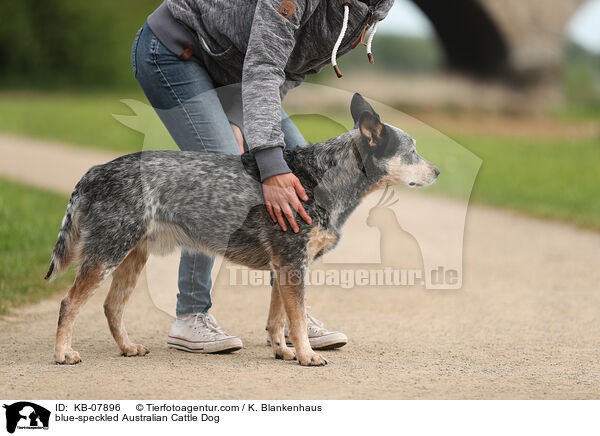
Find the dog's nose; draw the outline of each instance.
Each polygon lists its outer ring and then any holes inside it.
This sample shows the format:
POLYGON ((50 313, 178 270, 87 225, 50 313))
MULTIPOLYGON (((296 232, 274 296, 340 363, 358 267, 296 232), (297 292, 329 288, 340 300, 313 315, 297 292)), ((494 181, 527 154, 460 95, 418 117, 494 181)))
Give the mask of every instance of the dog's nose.
POLYGON ((435 176, 438 177, 440 173, 440 170, 436 167, 434 167, 435 176))

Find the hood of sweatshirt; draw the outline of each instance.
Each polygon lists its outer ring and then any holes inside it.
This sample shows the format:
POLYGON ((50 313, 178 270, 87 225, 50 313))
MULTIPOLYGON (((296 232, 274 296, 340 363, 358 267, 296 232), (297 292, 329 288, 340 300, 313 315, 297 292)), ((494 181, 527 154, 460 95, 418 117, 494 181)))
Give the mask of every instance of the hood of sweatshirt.
MULTIPOLYGON (((194 34, 199 42, 204 53, 203 59, 216 75, 215 79, 222 84, 238 83, 241 79, 241 70, 248 50, 252 27, 256 22, 255 12, 266 4, 272 4, 276 10, 293 10, 285 25, 293 27, 294 48, 287 61, 285 69, 288 80, 302 81, 306 75, 316 73, 334 60, 348 52, 362 41, 366 46, 374 35, 373 31, 377 23, 385 17, 393 5, 394 0, 349 0, 344 2, 336 0, 213 0, 209 2, 202 0, 166 0, 166 4, 174 17, 194 34)), ((275 37, 270 43, 282 43, 275 37)), ((272 22, 275 30, 279 23, 272 22)))

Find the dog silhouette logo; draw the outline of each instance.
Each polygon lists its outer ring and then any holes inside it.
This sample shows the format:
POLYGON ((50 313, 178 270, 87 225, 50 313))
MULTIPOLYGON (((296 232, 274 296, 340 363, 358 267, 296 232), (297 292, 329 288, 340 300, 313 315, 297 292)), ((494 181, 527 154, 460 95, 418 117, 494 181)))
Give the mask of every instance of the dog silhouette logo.
POLYGON ((4 405, 6 416, 6 428, 9 433, 14 433, 16 429, 48 429, 50 416, 51 412, 43 407, 34 403, 22 401, 24 402, 17 402, 10 405, 4 405))

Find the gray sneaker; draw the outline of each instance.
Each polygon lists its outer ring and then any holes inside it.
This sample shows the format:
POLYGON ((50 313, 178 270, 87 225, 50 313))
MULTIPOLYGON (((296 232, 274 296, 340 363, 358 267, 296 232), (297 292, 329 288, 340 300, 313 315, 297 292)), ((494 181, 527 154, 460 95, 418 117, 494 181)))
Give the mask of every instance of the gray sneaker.
POLYGON ((243 345, 241 339, 226 334, 218 325, 213 315, 206 313, 198 313, 176 318, 171 328, 168 338, 168 344, 169 348, 174 348, 188 352, 201 353, 226 353, 236 351, 242 348, 243 345))
MULTIPOLYGON (((348 341, 347 336, 343 333, 336 331, 330 331, 325 328, 323 323, 307 313, 307 327, 310 345, 313 350, 327 350, 339 348, 345 345, 348 341)), ((293 345, 289 337, 289 329, 287 324, 284 329, 286 342, 288 346, 292 347, 293 345)), ((270 346, 270 339, 267 335, 267 342, 270 346)))

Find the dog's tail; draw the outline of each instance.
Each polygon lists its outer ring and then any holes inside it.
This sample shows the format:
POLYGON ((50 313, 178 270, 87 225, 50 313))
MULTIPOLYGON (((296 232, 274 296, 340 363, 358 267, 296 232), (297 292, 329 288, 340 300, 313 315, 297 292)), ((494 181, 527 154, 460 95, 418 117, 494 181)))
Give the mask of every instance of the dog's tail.
POLYGON ((56 243, 53 250, 48 271, 44 279, 52 281, 56 275, 65 270, 74 261, 75 255, 75 248, 79 238, 79 230, 77 221, 78 217, 77 205, 79 197, 77 187, 72 194, 67 206, 65 214, 61 224, 56 243))

